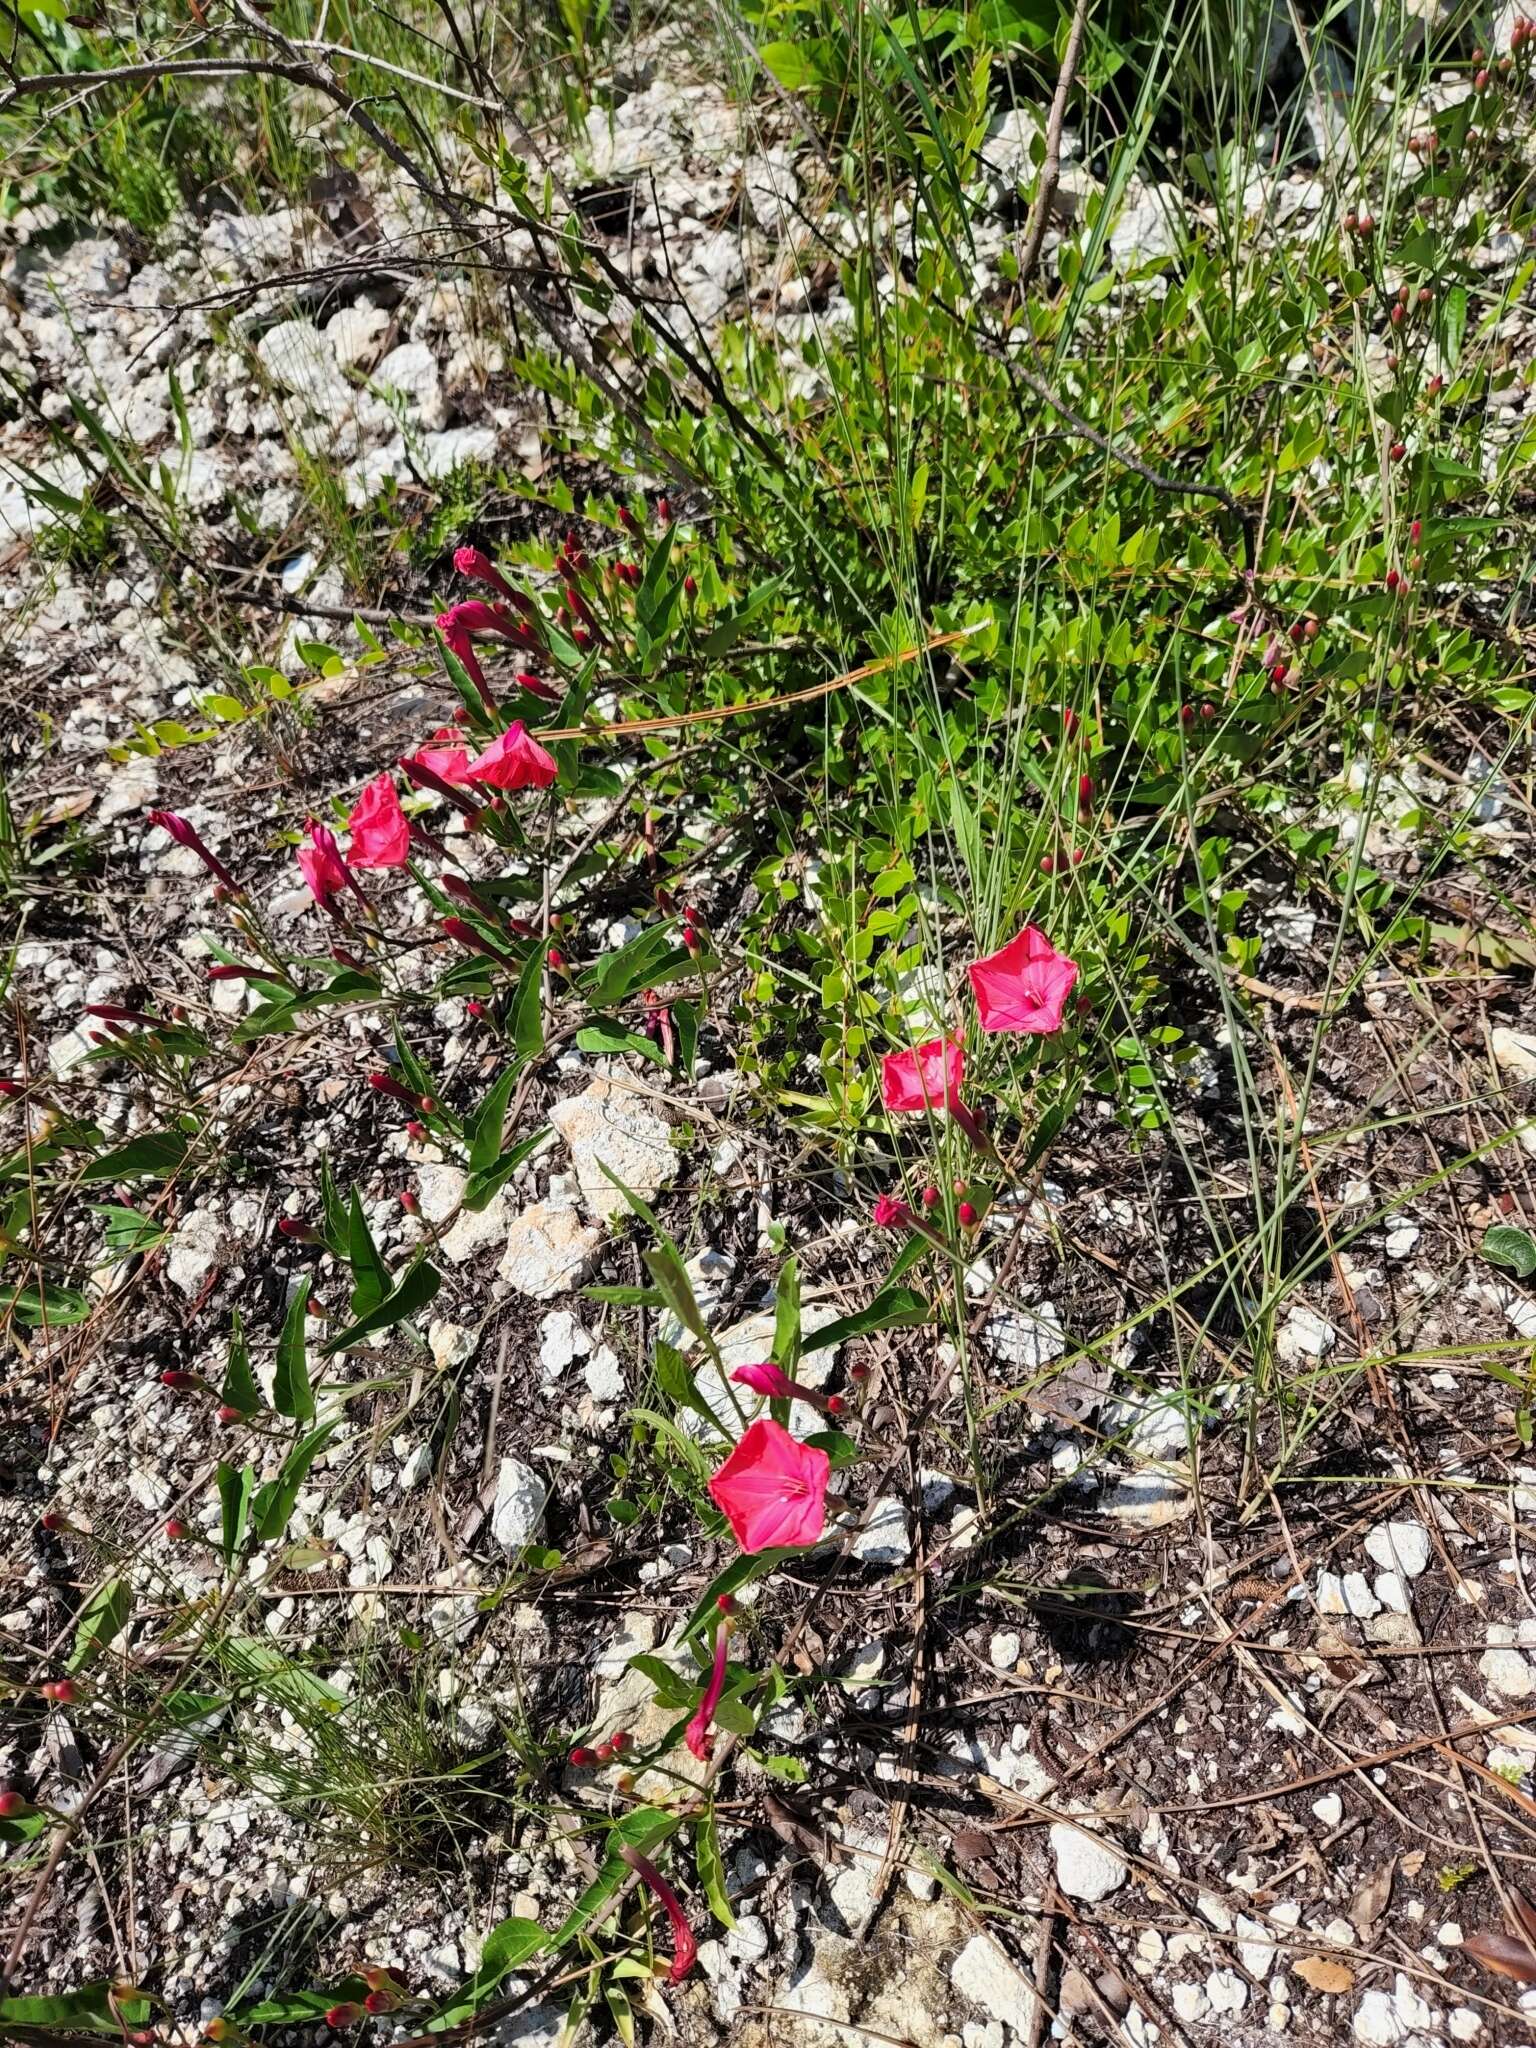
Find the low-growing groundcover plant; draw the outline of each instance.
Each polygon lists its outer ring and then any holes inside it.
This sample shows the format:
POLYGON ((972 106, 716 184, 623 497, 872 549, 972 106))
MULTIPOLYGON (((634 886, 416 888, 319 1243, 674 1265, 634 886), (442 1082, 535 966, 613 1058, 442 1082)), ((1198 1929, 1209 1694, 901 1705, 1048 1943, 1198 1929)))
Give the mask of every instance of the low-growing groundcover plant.
MULTIPOLYGON (((438 708, 342 787, 320 766, 336 649, 310 645, 315 688, 255 663, 164 722, 122 736, 151 760, 252 733, 285 765, 268 841, 232 816, 204 829, 173 807, 145 818, 210 877, 204 989, 89 1004, 88 1069, 132 1093, 132 1130, 97 1115, 19 1044, 7 1152, 7 1314, 44 1355, 98 1315, 101 1275, 141 1270, 169 1239, 184 1195, 228 1171, 233 1129, 220 1105, 254 1061, 314 1032, 317 1055, 415 1150, 390 1151, 391 1192, 416 1232, 394 1260, 371 1210, 380 1154, 332 1157, 276 1232, 298 1261, 278 1316, 221 1326, 222 1371, 158 1367, 166 1403, 197 1417, 215 1538, 187 1500, 157 1522, 153 1545, 208 1547, 197 1599, 97 1528, 87 1502, 50 1501, 41 1531, 70 1561, 72 1616, 13 1683, 17 1712, 90 1731, 94 1754, 78 1799, 0 1792, 0 1829, 23 1876, 17 1959, 61 1859, 77 1853, 131 1754, 178 1733, 205 1755, 231 1725, 300 1730, 314 1776, 255 1752, 232 1766, 267 1798, 313 1816, 361 1867, 454 1844, 509 1817, 575 1829, 591 1880, 556 1925, 515 1913, 494 1925, 462 1984, 432 1991, 378 1963, 262 1971, 205 2029, 210 2039, 322 2024, 415 2032, 487 2026, 553 1988, 626 2038, 734 1913, 720 1833, 734 1765, 802 1785, 819 1755, 779 1746, 773 1710, 824 1695, 796 1662, 788 1589, 820 1584, 857 1538, 864 1507, 902 1456, 890 1360, 905 1340, 939 1392, 911 1400, 922 1452, 965 1470, 988 1540, 975 1571, 999 1599, 1035 1599, 1016 1524, 1066 1499, 1072 1471, 1026 1486, 1008 1468, 1015 1415, 1057 1379, 1160 1386, 1140 1351, 1178 1352, 1174 1407, 1191 1494, 1208 1420, 1239 1421, 1243 1454, 1219 1496, 1237 1528, 1282 1509, 1317 1444, 1330 1452, 1340 1412, 1398 1363, 1369 1335, 1344 1371, 1282 1341, 1292 1295, 1337 1273, 1363 1329, 1346 1265, 1388 1205, 1346 1199, 1350 1147, 1387 1142, 1401 1120, 1369 1093, 1348 1125, 1316 1127, 1333 1034, 1357 997, 1421 1005, 1431 1034, 1449 972, 1529 969, 1531 932, 1508 852, 1474 832, 1479 804, 1524 771, 1532 700, 1518 593, 1530 570, 1529 466, 1524 425, 1496 441, 1498 403, 1524 374, 1506 321, 1529 283, 1530 37, 1489 54, 1470 15, 1362 51, 1344 138, 1322 149, 1308 233, 1268 226, 1267 172, 1294 147, 1304 93, 1279 112, 1211 55, 1222 12, 767 10, 713 24, 745 94, 792 94, 812 143, 783 279, 809 308, 798 346, 748 316, 703 334, 665 270, 640 282, 620 269, 587 197, 533 175, 501 129, 483 43, 421 29, 355 69, 450 63, 434 103, 476 177, 447 185, 410 101, 375 114, 286 11, 208 34, 236 38, 230 59, 354 120, 366 165, 389 157, 439 209, 429 264, 474 252, 524 315, 514 367, 549 403, 548 446, 600 478, 578 498, 557 464, 515 485, 528 537, 478 535, 387 644, 360 622, 364 664, 399 665, 438 708), (817 1327, 801 1299, 807 1244, 765 1230, 773 1262, 772 1356, 729 1364, 677 1234, 695 1222, 614 1179, 633 1223, 642 1282, 595 1289, 634 1323, 644 1387, 612 1452, 606 1542, 640 1529, 688 1539, 709 1561, 664 1657, 633 1667, 655 1685, 656 1740, 545 1711, 464 1762, 421 1747, 381 1704, 406 1694, 382 1652, 351 1693, 273 1646, 257 1619, 261 1586, 324 1559, 294 1518, 314 1474, 350 1484, 394 1422, 434 1414, 440 1445, 468 1386, 436 1358, 422 1388, 452 1217, 428 1219, 412 1161, 461 1172, 463 1215, 489 1210, 547 1138, 544 1083, 568 1051, 684 1099, 708 1068, 750 1091, 759 1128, 789 1137, 830 1181, 879 1271, 817 1327), (1068 1249, 1041 1191, 1093 1122, 1179 1169, 1161 1274, 1068 1351, 1004 1317, 1013 1375, 987 1369, 977 1300, 1034 1241, 1068 1249), (1091 173, 1054 204, 1047 121, 1004 201, 1000 233, 988 187, 1000 116, 1021 84, 1061 81, 1091 173), (1330 935, 1299 990, 1306 1036, 1281 1039, 1263 921, 1288 892, 1316 906, 1330 935), (1120 264, 1111 247, 1119 200, 1148 172, 1176 170, 1190 202, 1162 253, 1120 264), (1405 768, 1475 739, 1481 765, 1433 804, 1386 815, 1405 768), (832 1389, 804 1377, 816 1351, 870 1339, 887 1376, 878 1402, 861 1358, 832 1389), (461 1003, 483 1058, 436 1066, 435 1009, 461 1003), (269 914, 273 846, 308 894, 302 923, 269 914), (371 1056, 349 1073, 336 1051, 353 1022, 371 1056), (232 1021, 203 998, 224 983, 248 992, 232 1021), (1441 885, 1452 866, 1481 892, 1465 912, 1441 885), (1196 1249, 1176 1236, 1176 1210, 1197 1217, 1196 1249)), ((157 1986, 118 1981, 2 2009, 29 2039, 54 2029, 139 2041, 175 2034, 157 1986)), ((167 580, 200 573, 138 470, 78 412, 122 515, 161 546, 167 580)), ((1506 1126, 1457 1136, 1395 1185, 1406 1204, 1507 1147, 1506 1126)), ((522 1545, 490 1612, 573 1562, 536 1538, 522 1545)), ((968 1550, 891 1576, 959 1600, 968 1550)), ((1529 1443, 1529 1363, 1489 1357, 1529 1443)), ((1394 1484, 1419 1484, 1399 1411, 1382 1392, 1394 1484)), ((580 80, 599 26, 565 15, 580 80)), ((27 75, 61 39, 38 12, 27 75)))

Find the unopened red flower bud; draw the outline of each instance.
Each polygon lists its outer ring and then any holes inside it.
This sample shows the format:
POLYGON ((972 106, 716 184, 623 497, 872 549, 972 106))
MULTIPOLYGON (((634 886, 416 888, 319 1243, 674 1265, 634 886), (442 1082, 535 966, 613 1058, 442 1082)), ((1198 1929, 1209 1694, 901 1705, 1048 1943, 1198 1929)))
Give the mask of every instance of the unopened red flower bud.
POLYGON ((65 1515, 57 1509, 48 1509, 43 1511, 39 1519, 41 1528, 50 1533, 64 1530, 70 1526, 65 1515))
POLYGON ((1275 664, 1271 671, 1271 680, 1277 686, 1283 685, 1289 676, 1289 667, 1284 661, 1275 664))
POLYGON ((72 1679, 66 1677, 52 1682, 42 1688, 43 1695, 61 1705, 74 1704, 78 1698, 78 1689, 72 1679))
POLYGON ((1395 327, 1402 326, 1405 316, 1405 307, 1399 303, 1392 306, 1390 314, 1390 322, 1395 327))
POLYGON ((14 1819, 31 1811, 30 1804, 20 1792, 12 1788, 0 1789, 0 1819, 14 1819))
POLYGON ((1370 214, 1361 215, 1358 222, 1358 231, 1362 237, 1370 237, 1374 232, 1376 223, 1370 214))
POLYGON ((686 596, 691 597, 696 596, 698 587, 696 579, 692 574, 685 575, 683 587, 686 596))
POLYGON ((466 1004, 466 1010, 468 1015, 478 1020, 484 1017, 487 1013, 485 1005, 477 999, 469 999, 466 1004))
MULTIPOLYGON (((1203 720, 1209 720, 1215 717, 1215 708, 1210 702, 1204 702, 1200 708, 1200 714, 1203 720)), ((1289 674, 1288 669, 1284 673, 1289 674)))
POLYGON ((1079 866, 1083 863, 1084 857, 1084 851, 1080 848, 1076 848, 1072 850, 1071 858, 1073 866, 1079 866))
POLYGON ((376 1990, 368 1993, 363 2002, 365 2009, 369 2014, 378 2015, 391 2011, 397 2002, 396 1998, 386 1991, 376 1990))
POLYGON ((1054 861, 1052 856, 1046 855, 1040 859, 1040 872, 1049 877, 1054 871, 1054 861))
POLYGON ((1480 68, 1475 74, 1473 82, 1475 91, 1479 93, 1486 92, 1490 84, 1490 74, 1486 68, 1480 68))
POLYGON ((1401 581, 1399 572, 1394 568, 1387 572, 1384 581, 1387 592, 1395 592, 1398 588, 1401 581))
POLYGON ((547 957, 547 963, 552 972, 563 972, 566 967, 565 957, 559 948, 551 946, 548 950, 547 957))
POLYGON ((601 1742, 594 1751, 595 1762, 600 1766, 605 1766, 613 1760, 613 1752, 611 1744, 607 1742, 601 1742))
POLYGON ((1195 710, 1193 706, 1186 703, 1180 709, 1180 720, 1187 725, 1192 722, 1195 716, 1195 710))
POLYGON ((592 635, 587 628, 578 625, 573 631, 571 636, 575 645, 583 650, 591 645, 592 635))
POLYGON ((855 1365, 849 1369, 849 1379, 858 1384, 862 1384, 869 1378, 869 1368, 861 1365, 855 1365))
POLYGON ((400 1190, 399 1199, 402 1208, 406 1214, 414 1217, 419 1215, 420 1211, 419 1199, 413 1190, 408 1188, 400 1190))
POLYGON ((598 1760, 594 1749, 584 1746, 576 1746, 569 1751, 568 1762, 571 1767, 579 1769, 593 1768, 598 1760))
POLYGON ((1432 288, 1428 286, 1422 286, 1417 293, 1417 303, 1422 307, 1426 307, 1432 303, 1434 295, 1432 288))
POLYGON ((197 1374, 179 1369, 166 1369, 159 1375, 160 1383, 171 1390, 180 1392, 196 1390, 202 1386, 203 1382, 197 1374))
POLYGON ((1317 619, 1309 617, 1305 623, 1305 636, 1308 642, 1315 641, 1320 631, 1320 625, 1317 619))
POLYGON ((1409 532, 1411 541, 1416 543, 1422 538, 1422 523, 1420 519, 1415 519, 1411 522, 1409 532))
POLYGON ((1078 786, 1078 803, 1080 810, 1085 810, 1091 806, 1094 794, 1094 784, 1091 775, 1084 774, 1079 777, 1078 786))
POLYGON ((1343 218, 1343 226, 1347 232, 1352 233, 1357 231, 1359 223, 1357 214, 1353 210, 1349 210, 1343 218))
POLYGON ((724 1593, 716 1597, 716 1608, 721 1614, 729 1615, 735 1612, 736 1602, 732 1595, 724 1593))
POLYGON ((470 722, 471 713, 466 705, 461 704, 454 707, 451 716, 454 724, 460 726, 466 725, 470 722))
POLYGON ((282 1235, 304 1242, 315 1242, 317 1234, 312 1225, 302 1219, 284 1216, 278 1220, 278 1229, 282 1235))
POLYGON ((325 2023, 334 2030, 344 2030, 356 2025, 364 2015, 362 2005, 355 2001, 344 2001, 328 2009, 324 2015, 325 2023))
POLYGON ((835 1395, 827 1397, 825 1404, 825 1412, 830 1415, 837 1415, 843 1413, 846 1405, 840 1396, 835 1395))
POLYGON ((217 1420, 222 1425, 229 1426, 243 1419, 242 1411, 229 1404, 221 1404, 217 1411, 217 1420))
POLYGON ((1390 459, 1395 463, 1403 460, 1407 452, 1406 445, 1400 441, 1392 444, 1389 450, 1390 459))
POLYGON ((669 500, 666 496, 662 496, 658 501, 656 510, 658 519, 663 527, 670 525, 672 518, 672 512, 669 500))
POLYGON ((968 1201, 962 1201, 959 1205, 957 1212, 959 1223, 966 1228, 973 1227, 977 1221, 977 1212, 974 1206, 968 1201))
POLYGON ((1444 384, 1443 377, 1438 373, 1430 378, 1426 386, 1427 395, 1438 395, 1443 388, 1444 384))
POLYGON ((639 521, 631 510, 626 506, 619 506, 617 516, 620 524, 628 531, 632 533, 638 533, 641 529, 639 521))
POLYGON ((921 1202, 924 1209, 930 1210, 938 1204, 941 1198, 939 1189, 931 1184, 924 1187, 921 1193, 921 1202))
POLYGON ((172 1517, 164 1524, 164 1532, 168 1540, 178 1542, 186 1540, 191 1534, 189 1526, 186 1522, 178 1518, 172 1517))
POLYGON ((968 1184, 963 1177, 957 1176, 952 1180, 952 1191, 958 1197, 965 1196, 968 1184))
POLYGON ((415 1142, 419 1143, 427 1141, 430 1135, 426 1126, 416 1120, 411 1120, 406 1123, 405 1129, 407 1136, 415 1142))

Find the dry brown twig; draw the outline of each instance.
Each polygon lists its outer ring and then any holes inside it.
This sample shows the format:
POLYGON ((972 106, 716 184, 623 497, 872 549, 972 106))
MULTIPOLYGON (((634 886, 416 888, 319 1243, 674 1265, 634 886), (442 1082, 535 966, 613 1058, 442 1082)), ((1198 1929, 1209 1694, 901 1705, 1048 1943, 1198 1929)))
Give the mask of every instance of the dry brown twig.
POLYGON ((1046 131, 1046 151, 1037 189, 1021 246, 1016 290, 1021 300, 1038 265, 1051 208, 1060 179, 1062 133, 1067 102, 1075 77, 1085 32, 1090 0, 1077 0, 1064 49, 1061 69, 1048 115, 1046 131))

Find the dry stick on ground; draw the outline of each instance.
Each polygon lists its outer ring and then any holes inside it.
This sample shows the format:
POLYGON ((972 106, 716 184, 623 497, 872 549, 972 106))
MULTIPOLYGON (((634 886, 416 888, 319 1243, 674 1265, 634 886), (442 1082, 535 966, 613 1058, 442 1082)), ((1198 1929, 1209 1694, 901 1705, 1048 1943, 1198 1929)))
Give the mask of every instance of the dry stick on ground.
POLYGON ((1077 69, 1089 8, 1089 0, 1077 0, 1064 51, 1061 69, 1048 116, 1046 132, 1046 151, 1036 195, 1019 254, 1016 290, 1021 300, 1038 264, 1052 204, 1059 181, 1061 140, 1066 107, 1077 69))

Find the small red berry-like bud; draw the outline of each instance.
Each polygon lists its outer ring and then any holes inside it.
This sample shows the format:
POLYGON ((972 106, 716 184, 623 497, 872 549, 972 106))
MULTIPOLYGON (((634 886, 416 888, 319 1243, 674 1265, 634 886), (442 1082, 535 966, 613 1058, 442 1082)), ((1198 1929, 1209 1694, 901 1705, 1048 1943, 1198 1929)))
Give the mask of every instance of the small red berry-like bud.
POLYGON ((1316 640, 1320 631, 1320 625, 1318 620, 1314 618, 1308 618, 1305 624, 1305 637, 1309 643, 1316 640))
POLYGON ((697 595, 698 585, 695 577, 690 574, 685 576, 683 588, 686 596, 691 598, 697 595))
POLYGON ((30 1804, 21 1793, 11 1788, 0 1789, 0 1819, 13 1819, 31 1811, 30 1804))
POLYGON ((640 523, 632 511, 626 506, 619 506, 617 516, 620 524, 629 532, 636 533, 640 531, 640 523))
POLYGON ((53 1682, 51 1687, 45 1688, 45 1694, 61 1705, 74 1704, 78 1698, 78 1690, 73 1680, 66 1677, 53 1682))
POLYGON ((592 637, 590 632, 586 627, 579 626, 573 629, 571 637, 575 645, 580 648, 585 649, 590 646, 592 637))
POLYGON ((1486 68, 1480 68, 1476 73, 1473 81, 1475 91, 1479 93, 1487 92, 1490 82, 1490 74, 1486 68))
POLYGON ((606 1741, 598 1745, 593 1753, 596 1763, 600 1766, 605 1766, 613 1760, 613 1752, 611 1744, 606 1741))
POLYGON ((1376 225, 1372 216, 1368 214, 1360 216, 1358 223, 1358 230, 1361 236, 1368 238, 1373 234, 1376 225))
POLYGON ((1394 442, 1389 449, 1389 458, 1395 463, 1403 460, 1407 452, 1406 445, 1401 442, 1394 442))
POLYGON ((863 1384, 869 1378, 869 1368, 862 1365, 855 1365, 849 1369, 850 1380, 857 1384, 863 1384))
POLYGON ((220 1424, 227 1426, 243 1420, 242 1411, 228 1404, 221 1404, 217 1411, 217 1419, 220 1424))
POLYGON ((363 2016, 363 2007, 355 2001, 343 2001, 327 2010, 324 2015, 325 2023, 334 2030, 342 2030, 355 2026, 363 2016))
POLYGON ((937 1206, 941 1198, 939 1189, 931 1184, 924 1187, 921 1193, 921 1202, 924 1209, 930 1210, 937 1206))
POLYGON ((548 951, 547 960, 549 968, 555 972, 563 972, 566 967, 565 957, 559 948, 551 946, 548 951))
POLYGON ((1405 307, 1399 303, 1393 305, 1390 314, 1391 324, 1395 327, 1401 326, 1405 317, 1405 307))
POLYGON ((1278 661, 1271 670, 1271 680, 1277 686, 1283 685, 1287 679, 1289 672, 1288 664, 1278 661))
POLYGON ((1091 806, 1094 794, 1094 784, 1093 779, 1089 774, 1084 774, 1079 777, 1078 786, 1078 805, 1080 810, 1085 810, 1091 806))
POLYGON ((177 1369, 167 1369, 160 1374, 160 1383, 169 1389, 178 1392, 195 1390, 203 1384, 199 1376, 191 1372, 177 1369))
POLYGON ((167 1520, 164 1526, 164 1532, 169 1541, 178 1542, 186 1540, 192 1534, 189 1526, 185 1521, 174 1517, 167 1520))
POLYGON ((416 1119, 407 1122, 405 1129, 407 1136, 415 1142, 419 1143, 427 1141, 430 1135, 426 1127, 416 1119))
POLYGON ((671 525, 672 513, 668 498, 664 496, 658 500, 657 508, 657 517, 663 527, 671 525))
POLYGON ((1345 215, 1343 219, 1343 225, 1346 231, 1350 233, 1356 232, 1359 226, 1358 215, 1351 209, 1345 215))
POLYGON ((60 1531, 70 1527, 64 1513, 56 1509, 47 1509, 39 1517, 40 1526, 43 1530, 51 1533, 60 1531))
POLYGON ((1392 372, 1396 372, 1400 365, 1401 357, 1395 353, 1388 353, 1385 359, 1387 368, 1392 372))
POLYGON ((1064 736, 1071 738, 1076 730, 1078 723, 1078 716, 1073 707, 1068 706, 1063 709, 1062 726, 1064 736))
POLYGON ((419 1107, 423 1114, 432 1114, 436 1112, 439 1106, 437 1099, 429 1095, 422 1095, 419 1099, 419 1107))
POLYGON ((396 2002, 395 1998, 389 1993, 381 1990, 375 1990, 368 1993, 363 2002, 366 2012, 373 2015, 383 2014, 392 2010, 396 2002))
POLYGON ((1422 536, 1422 521, 1416 518, 1410 525, 1409 534, 1412 542, 1418 543, 1422 536))
POLYGON ((952 1182, 953 1193, 958 1197, 965 1196, 968 1184, 963 1177, 956 1176, 952 1182))
POLYGON ((1426 307, 1433 302, 1434 294, 1432 289, 1428 286, 1422 286, 1417 293, 1417 302, 1419 306, 1426 307))
POLYGON ((576 1746, 569 1751, 568 1762, 571 1767, 579 1769, 589 1769, 595 1766, 597 1759, 596 1753, 592 1748, 584 1746, 576 1746))
POLYGON ((1387 572, 1384 581, 1387 592, 1395 592, 1399 587, 1401 580, 1399 572, 1394 568, 1387 572))
POLYGON ((1426 386, 1426 393, 1431 396, 1437 395, 1443 389, 1444 383, 1443 377, 1438 373, 1431 377, 1426 386))
MULTIPOLYGON (((1209 701, 1201 704, 1201 717, 1205 720, 1209 720, 1215 717, 1215 708, 1209 701)), ((1284 673, 1288 673, 1287 669, 1284 673)))
POLYGON ((1073 866, 1079 866, 1083 863, 1084 857, 1084 851, 1080 848, 1075 848, 1072 852, 1071 858, 1073 866))
POLYGON ((843 1413, 846 1405, 841 1397, 834 1395, 827 1398, 825 1406, 826 1413, 834 1416, 843 1413))
POLYGON ((720 1614, 729 1615, 735 1612, 736 1602, 733 1596, 728 1594, 717 1595, 716 1606, 720 1614))
POLYGON ((451 715, 453 723, 458 726, 463 726, 468 724, 471 715, 467 706, 461 704, 453 708, 451 715))
POLYGON ((1480 44, 1472 51, 1471 62, 1476 66, 1480 66, 1486 62, 1486 52, 1480 44))
POLYGON ((1195 714, 1194 706, 1186 703, 1180 708, 1180 721, 1187 725, 1193 721, 1195 714))
POLYGON ((1040 872, 1049 877, 1054 871, 1054 860, 1052 856, 1046 855, 1041 858, 1040 865, 1040 872))
POLYGON ((621 1755, 625 1753, 633 1746, 634 1740, 632 1733, 622 1729, 614 1732, 610 1739, 610 1746, 615 1753, 621 1755))
POLYGON ((419 1199, 413 1190, 408 1188, 400 1190, 399 1201, 404 1211, 411 1216, 418 1216, 420 1212, 419 1199))
POLYGON ((972 1228, 977 1223, 977 1212, 974 1206, 968 1201, 961 1201, 957 1213, 960 1224, 965 1228, 972 1228))

